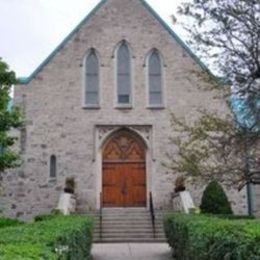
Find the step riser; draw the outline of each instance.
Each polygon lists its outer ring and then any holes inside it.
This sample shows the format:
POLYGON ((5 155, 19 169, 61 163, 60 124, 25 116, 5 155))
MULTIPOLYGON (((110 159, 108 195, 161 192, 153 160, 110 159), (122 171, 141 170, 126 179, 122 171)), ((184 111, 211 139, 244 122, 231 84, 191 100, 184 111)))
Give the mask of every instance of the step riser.
MULTIPOLYGON (((137 227, 141 227, 143 226, 148 227, 152 227, 152 224, 148 222, 137 223, 135 222, 115 222, 117 221, 111 222, 106 222, 102 221, 102 226, 113 226, 117 227, 116 226, 120 227, 122 226, 137 227)), ((158 223, 156 223, 155 226, 162 227, 162 225, 158 223)), ((100 224, 97 224, 96 222, 96 224, 97 228, 100 224)))
MULTIPOLYGON (((112 218, 107 218, 103 217, 102 220, 102 222, 129 222, 146 223, 152 223, 152 222, 151 218, 133 218, 135 217, 127 218, 120 218, 116 217, 112 218)), ((158 219, 155 219, 155 223, 163 223, 163 221, 164 220, 156 218, 158 219)), ((100 219, 97 219, 95 220, 99 222, 100 219)))
POLYGON ((102 227, 96 227, 95 230, 98 231, 102 230, 102 232, 112 231, 127 232, 145 232, 149 231, 153 232, 154 229, 155 229, 156 232, 163 232, 164 230, 164 228, 162 227, 155 227, 153 230, 153 227, 151 226, 143 227, 145 226, 139 226, 141 227, 136 226, 132 227, 131 225, 129 226, 107 226, 103 225, 102 227))
MULTIPOLYGON (((149 234, 147 235, 153 234, 153 232, 149 230, 145 231, 137 232, 139 231, 133 232, 128 232, 112 231, 104 231, 101 233, 106 235, 108 234, 115 235, 122 235, 126 236, 135 235, 145 235, 149 234)), ((162 235, 165 233, 161 231, 159 231, 161 232, 155 231, 156 235, 162 235)), ((98 231, 93 232, 96 234, 100 234, 100 232, 98 231)))
MULTIPOLYGON (((149 234, 145 235, 143 234, 141 235, 135 234, 129 235, 131 234, 125 235, 125 236, 121 234, 122 235, 112 234, 102 234, 102 238, 113 238, 117 239, 121 238, 125 239, 129 239, 140 238, 138 239, 144 238, 142 239, 149 238, 150 239, 154 238, 153 234, 149 234)), ((165 238, 164 236, 160 236, 156 235, 155 238, 165 238)), ((97 238, 99 237, 101 236, 97 236, 97 238)))
MULTIPOLYGON (((152 225, 142 226, 135 226, 127 225, 115 226, 111 225, 111 226, 106 225, 102 225, 102 227, 98 226, 94 229, 96 230, 100 230, 100 228, 103 232, 111 230, 117 230, 123 232, 132 232, 136 231, 140 232, 145 231, 153 231, 153 229, 152 225)), ((162 226, 155 226, 155 230, 157 231, 164 230, 162 226)))
MULTIPOLYGON (((152 221, 150 220, 143 220, 141 219, 139 220, 132 218, 128 220, 126 219, 104 219, 103 217, 102 222, 112 223, 113 222, 125 223, 123 222, 127 223, 131 222, 132 224, 132 222, 137 223, 152 223, 152 221)), ((155 220, 155 223, 161 223, 162 225, 163 221, 161 220, 157 220, 159 219, 155 220)), ((97 223, 97 220, 96 221, 97 223)), ((98 221, 99 223, 99 220, 98 221)))
POLYGON ((94 240, 95 243, 136 243, 134 242, 141 243, 162 243, 167 241, 164 239, 124 239, 126 240, 119 238, 121 239, 106 239, 98 240, 94 240))
MULTIPOLYGON (((110 225, 110 226, 114 225, 112 226, 132 226, 130 227, 134 226, 138 227, 142 226, 146 226, 151 227, 153 226, 152 221, 140 222, 132 220, 131 221, 106 221, 102 220, 101 225, 102 223, 102 226, 110 225)), ((154 224, 159 227, 163 227, 163 223, 159 221, 156 221, 154 224)), ((99 221, 94 223, 96 227, 100 226, 100 222, 99 221)))

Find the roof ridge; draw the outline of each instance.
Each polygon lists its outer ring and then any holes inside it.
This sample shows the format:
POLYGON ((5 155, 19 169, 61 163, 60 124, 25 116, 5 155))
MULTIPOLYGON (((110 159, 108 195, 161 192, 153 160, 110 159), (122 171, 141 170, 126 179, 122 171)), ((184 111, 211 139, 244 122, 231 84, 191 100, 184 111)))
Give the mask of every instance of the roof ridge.
MULTIPOLYGON (((29 84, 31 80, 42 70, 45 65, 47 65, 60 49, 64 47, 65 45, 70 39, 83 25, 84 24, 90 20, 96 13, 108 0, 101 0, 88 15, 86 15, 83 19, 65 38, 54 50, 32 73, 29 77, 20 77, 18 78, 18 82, 23 85, 29 84)), ((217 80, 219 80, 217 78, 210 70, 199 58, 188 46, 174 31, 145 0, 139 0, 141 3, 150 13, 164 28, 173 38, 189 55, 197 64, 213 78, 217 80)))
POLYGON ((168 32, 177 42, 184 50, 190 55, 192 59, 194 59, 199 66, 205 71, 209 72, 211 75, 215 77, 209 69, 200 59, 188 46, 175 32, 161 17, 147 2, 146 0, 138 0, 142 2, 142 3, 148 10, 153 16, 168 32))
POLYGON ((66 44, 71 38, 83 25, 84 24, 94 16, 99 9, 108 1, 106 0, 102 0, 82 19, 79 23, 61 42, 62 43, 58 44, 56 48, 48 55, 46 59, 44 59, 42 63, 33 71, 29 77, 19 77, 17 82, 23 85, 29 84, 32 79, 41 71, 44 66, 48 64, 51 59, 55 56, 58 51, 66 45, 66 44))

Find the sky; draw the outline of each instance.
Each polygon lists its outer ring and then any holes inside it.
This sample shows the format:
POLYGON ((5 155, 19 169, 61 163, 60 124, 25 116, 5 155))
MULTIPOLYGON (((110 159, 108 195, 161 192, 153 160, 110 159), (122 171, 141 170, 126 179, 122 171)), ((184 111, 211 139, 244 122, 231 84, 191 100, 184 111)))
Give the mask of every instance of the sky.
MULTIPOLYGON (((0 8, 1 12, 0 21, 0 57, 9 64, 10 68, 15 71, 18 77, 28 77, 33 71, 58 45, 79 23, 96 5, 101 0, 0 0, 0 8)), ((182 18, 177 15, 177 6, 184 0, 146 0, 172 28, 174 27, 175 32, 183 38, 185 34, 180 24, 182 18), (173 13, 178 19, 177 24, 173 25, 171 17, 173 13)))

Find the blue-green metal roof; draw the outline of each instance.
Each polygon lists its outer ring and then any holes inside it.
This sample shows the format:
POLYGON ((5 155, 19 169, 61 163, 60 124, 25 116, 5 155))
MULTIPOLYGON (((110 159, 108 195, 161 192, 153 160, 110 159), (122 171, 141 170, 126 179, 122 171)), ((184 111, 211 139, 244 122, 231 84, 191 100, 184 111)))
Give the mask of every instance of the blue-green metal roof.
POLYGON ((157 13, 145 0, 140 0, 141 2, 146 8, 153 16, 165 29, 174 39, 179 45, 183 47, 183 48, 191 57, 203 70, 209 72, 213 77, 213 75, 208 68, 192 51, 184 42, 170 27, 157 13))
MULTIPOLYGON (((108 0, 101 0, 101 2, 82 20, 79 24, 55 49, 36 69, 29 77, 22 77, 18 78, 18 82, 21 84, 25 85, 29 83, 32 79, 36 77, 39 72, 45 67, 59 51, 63 48, 76 32, 78 32, 80 28, 92 18, 96 13, 108 0)), ((208 68, 191 50, 167 24, 163 20, 151 6, 144 0, 139 0, 142 4, 151 14, 164 28, 174 39, 190 56, 203 70, 207 72, 213 77, 215 77, 214 76, 208 68)))

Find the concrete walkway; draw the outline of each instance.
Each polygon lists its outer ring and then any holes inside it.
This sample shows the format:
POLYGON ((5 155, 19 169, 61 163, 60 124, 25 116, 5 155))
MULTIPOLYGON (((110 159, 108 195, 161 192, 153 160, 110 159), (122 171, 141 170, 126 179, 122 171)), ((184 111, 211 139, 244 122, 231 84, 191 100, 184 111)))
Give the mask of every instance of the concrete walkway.
POLYGON ((105 244, 99 243, 101 244, 94 244, 92 251, 93 260, 168 260, 172 259, 171 254, 171 250, 168 245, 169 244, 163 243, 121 243, 105 244))

